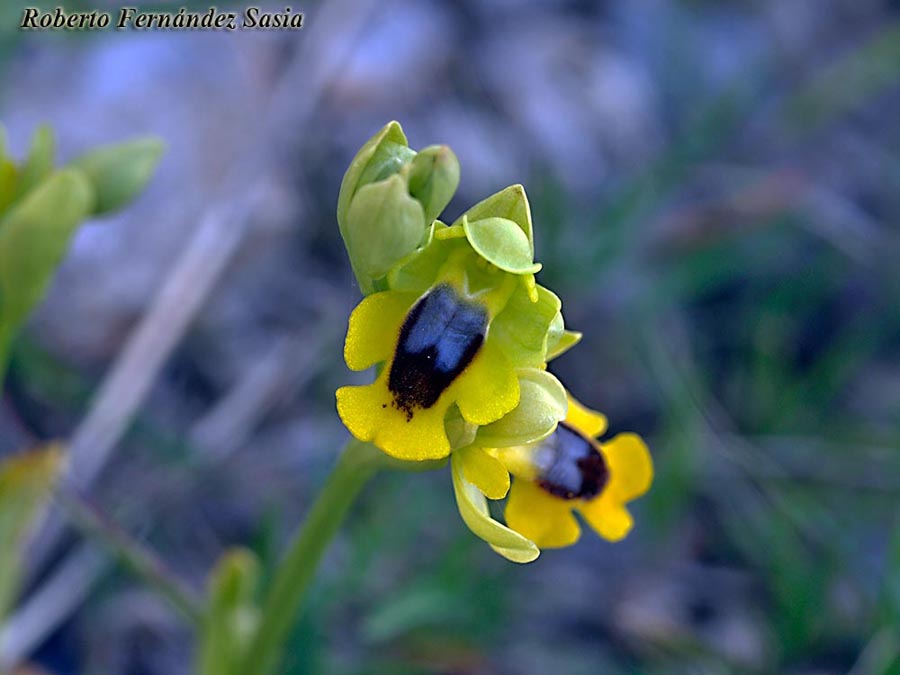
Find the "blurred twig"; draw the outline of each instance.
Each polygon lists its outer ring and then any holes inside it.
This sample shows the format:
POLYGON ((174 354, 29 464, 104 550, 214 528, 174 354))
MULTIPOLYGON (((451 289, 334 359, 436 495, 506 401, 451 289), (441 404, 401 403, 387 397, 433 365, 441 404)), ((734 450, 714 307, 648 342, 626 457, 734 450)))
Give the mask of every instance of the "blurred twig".
POLYGON ((194 591, 181 582, 165 564, 152 552, 130 537, 123 529, 81 496, 70 489, 60 489, 56 495, 66 511, 85 533, 102 542, 129 568, 160 593, 196 627, 202 619, 201 600, 194 591))
POLYGON ((0 668, 7 668, 19 662, 44 640, 49 632, 67 617, 74 607, 79 606, 90 592, 96 579, 106 572, 109 567, 109 559, 94 544, 82 544, 66 558, 29 598, 27 602, 10 617, 0 632, 0 668))

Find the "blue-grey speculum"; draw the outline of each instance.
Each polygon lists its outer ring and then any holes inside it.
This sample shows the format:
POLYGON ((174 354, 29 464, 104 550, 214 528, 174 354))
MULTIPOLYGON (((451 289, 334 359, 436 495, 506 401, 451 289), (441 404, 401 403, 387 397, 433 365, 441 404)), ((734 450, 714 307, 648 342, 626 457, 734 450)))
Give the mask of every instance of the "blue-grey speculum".
POLYGON ((418 301, 410 311, 402 325, 396 352, 388 378, 388 388, 394 398, 394 405, 406 413, 408 421, 412 418, 415 408, 427 409, 435 404, 443 392, 465 369, 476 355, 484 341, 488 323, 488 312, 481 305, 464 300, 449 284, 440 284, 418 301))
POLYGON ((599 494, 608 481, 609 473, 603 457, 591 441, 583 436, 565 423, 560 423, 554 433, 543 442, 539 449, 537 458, 539 466, 538 485, 551 494, 568 500, 577 499, 589 499, 599 494))

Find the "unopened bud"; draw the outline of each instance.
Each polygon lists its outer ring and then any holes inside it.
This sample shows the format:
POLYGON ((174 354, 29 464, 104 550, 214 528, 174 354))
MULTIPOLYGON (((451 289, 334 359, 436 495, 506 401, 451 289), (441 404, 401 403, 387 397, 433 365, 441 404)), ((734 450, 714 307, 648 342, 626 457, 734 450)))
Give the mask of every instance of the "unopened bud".
POLYGON ((352 265, 364 290, 374 280, 382 278, 398 262, 416 249, 425 236, 426 226, 425 216, 421 204, 409 195, 406 182, 401 176, 395 174, 387 179, 364 186, 357 191, 352 200, 346 216, 345 243, 352 265))
POLYGON ((409 193, 423 205, 426 223, 432 223, 449 203, 459 185, 460 171, 458 159, 446 144, 426 147, 416 155, 411 164, 409 176, 409 193))

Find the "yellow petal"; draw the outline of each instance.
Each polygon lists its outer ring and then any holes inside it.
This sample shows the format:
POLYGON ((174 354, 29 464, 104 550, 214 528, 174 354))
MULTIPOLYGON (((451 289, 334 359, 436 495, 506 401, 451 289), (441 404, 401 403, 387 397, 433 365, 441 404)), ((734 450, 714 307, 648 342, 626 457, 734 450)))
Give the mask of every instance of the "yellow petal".
POLYGON ((509 473, 500 461, 486 452, 482 448, 471 446, 456 451, 462 464, 464 478, 469 482, 475 485, 487 498, 496 500, 504 498, 509 490, 510 484, 509 473))
POLYGON ((511 487, 505 511, 505 519, 508 526, 534 542, 540 548, 557 548, 574 544, 580 537, 580 526, 571 511, 571 506, 566 501, 551 495, 534 483, 524 480, 515 480, 511 487))
POLYGON ((611 441, 601 444, 601 450, 606 460, 610 474, 609 484, 605 487, 603 495, 623 504, 644 494, 650 487, 653 477, 653 468, 652 461, 648 448, 640 437, 632 433, 625 433, 615 436, 611 441))
POLYGON ((603 414, 589 409, 585 407, 570 395, 569 400, 568 413, 565 421, 570 425, 580 431, 585 435, 593 438, 602 435, 606 430, 608 425, 607 419, 603 414))
POLYGON ((635 434, 627 433, 618 435, 609 442, 601 445, 601 450, 607 463, 610 473, 609 482, 600 496, 589 502, 582 502, 579 509, 593 529, 603 537, 611 541, 617 541, 625 537, 632 528, 633 520, 624 503, 629 501, 643 494, 649 489, 653 475, 652 459, 643 440, 635 434))
POLYGON ((615 542, 624 538, 632 528, 633 522, 631 515, 623 505, 604 493, 592 501, 579 505, 579 509, 592 528, 601 536, 610 541, 615 542))
POLYGON ((518 403, 520 394, 519 385, 515 370, 501 350, 488 337, 474 359, 447 391, 456 401, 464 420, 477 425, 486 425, 499 419, 514 409, 518 403))
POLYGON ((446 457, 450 452, 450 446, 444 427, 444 417, 452 401, 444 395, 429 409, 416 408, 410 415, 394 406, 393 397, 387 387, 387 367, 374 383, 364 386, 349 386, 337 389, 337 411, 348 430, 358 439, 365 442, 371 442, 388 454, 398 459, 419 461, 446 457))
POLYGON ((344 356, 348 367, 352 370, 361 371, 390 358, 395 348, 400 329, 407 314, 417 298, 415 294, 386 291, 370 295, 363 299, 351 313, 345 345, 344 356))

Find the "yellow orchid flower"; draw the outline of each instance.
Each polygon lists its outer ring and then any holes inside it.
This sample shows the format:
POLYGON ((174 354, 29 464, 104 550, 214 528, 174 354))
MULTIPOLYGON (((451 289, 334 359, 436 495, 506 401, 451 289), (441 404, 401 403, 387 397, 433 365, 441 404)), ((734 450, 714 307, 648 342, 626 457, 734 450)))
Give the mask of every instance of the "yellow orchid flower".
MULTIPOLYGON (((534 263, 522 264, 511 273, 486 260, 464 236, 430 236, 426 245, 392 271, 387 280, 390 289, 367 296, 351 314, 345 346, 345 362, 355 371, 383 364, 373 384, 343 387, 337 391, 337 408, 341 419, 356 439, 371 442, 395 458, 418 461, 448 457, 453 446, 445 424, 457 410, 468 433, 496 422, 515 409, 520 400, 519 369, 542 366, 552 345, 553 326, 561 305, 555 295, 533 283, 534 263)), ((512 231, 521 236, 529 259, 531 254, 523 231, 511 220, 493 226, 505 237, 512 231)), ((450 229, 438 222, 432 228, 450 229)))
POLYGON ((653 464, 648 448, 640 437, 631 433, 621 433, 605 443, 597 440, 607 429, 607 420, 602 414, 589 410, 570 397, 568 414, 553 434, 537 444, 496 450, 492 453, 516 477, 510 488, 504 516, 508 526, 542 548, 555 548, 571 545, 580 538, 581 529, 572 511, 578 511, 598 534, 609 541, 620 541, 631 529, 634 522, 625 504, 644 494, 650 487, 653 476, 653 464))

